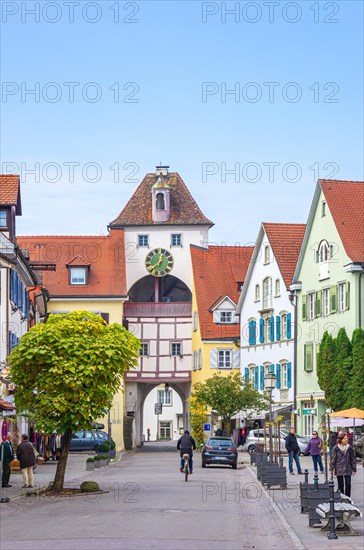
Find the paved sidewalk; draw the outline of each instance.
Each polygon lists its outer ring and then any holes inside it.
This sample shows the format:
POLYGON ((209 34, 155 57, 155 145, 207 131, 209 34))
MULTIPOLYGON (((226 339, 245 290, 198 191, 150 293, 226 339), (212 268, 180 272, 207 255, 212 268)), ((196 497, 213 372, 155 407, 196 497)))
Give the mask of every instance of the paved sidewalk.
MULTIPOLYGON (((40 465, 38 465, 35 471, 35 485, 34 489, 22 489, 22 475, 20 471, 11 472, 10 480, 11 488, 3 488, 3 497, 7 497, 13 500, 18 498, 24 495, 28 492, 36 491, 49 485, 54 479, 55 474, 58 462, 48 461, 40 465)), ((67 461, 65 477, 65 482, 72 480, 90 472, 86 472, 86 461, 89 456, 91 456, 90 453, 70 453, 67 461)), ((119 452, 116 457, 119 458, 119 452)))
MULTIPOLYGON (((364 545, 364 524, 363 517, 353 519, 351 523, 354 529, 360 532, 362 536, 339 536, 337 540, 329 541, 324 533, 321 532, 320 528, 313 528, 308 526, 308 514, 300 514, 300 501, 299 484, 305 478, 296 474, 295 476, 288 475, 288 485, 286 490, 272 488, 265 491, 273 507, 280 516, 288 531, 301 542, 297 546, 304 550, 318 550, 322 549, 329 550, 343 548, 346 550, 362 550, 364 545)), ((363 465, 359 462, 356 476, 352 480, 352 498, 356 507, 358 507, 363 515, 364 509, 364 470, 363 465)), ((309 471, 309 482, 312 483, 314 474, 311 457, 299 457, 303 471, 306 467, 309 471)), ((245 453, 240 453, 238 457, 246 463, 250 462, 250 457, 245 453)), ((250 470, 253 477, 256 478, 256 467, 251 465, 250 470)), ((284 456, 284 465, 288 468, 288 459, 284 456)), ((319 476, 319 482, 323 482, 323 476, 319 476)))

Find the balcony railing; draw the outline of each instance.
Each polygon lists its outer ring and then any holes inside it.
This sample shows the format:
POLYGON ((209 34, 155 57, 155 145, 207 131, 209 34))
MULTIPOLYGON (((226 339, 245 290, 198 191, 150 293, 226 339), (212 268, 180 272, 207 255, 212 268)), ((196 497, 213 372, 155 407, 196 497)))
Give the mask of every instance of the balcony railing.
POLYGON ((189 302, 161 302, 157 303, 149 302, 126 302, 124 305, 124 318, 135 317, 191 317, 192 311, 192 304, 189 302))

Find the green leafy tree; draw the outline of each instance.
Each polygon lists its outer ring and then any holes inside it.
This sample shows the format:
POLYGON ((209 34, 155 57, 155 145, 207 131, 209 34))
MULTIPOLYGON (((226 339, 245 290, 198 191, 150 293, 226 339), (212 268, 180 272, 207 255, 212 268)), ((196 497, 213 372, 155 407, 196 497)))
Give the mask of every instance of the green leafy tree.
POLYGON ((209 379, 204 382, 199 382, 196 384, 192 395, 196 398, 198 402, 216 411, 221 418, 222 422, 222 431, 227 426, 229 434, 230 428, 231 418, 240 411, 248 409, 263 409, 267 404, 267 399, 256 390, 250 382, 244 381, 243 384, 239 372, 234 372, 226 376, 216 373, 209 379))
POLYGON ((197 446, 201 445, 204 441, 204 435, 203 426, 206 421, 207 414, 206 413, 206 406, 198 401, 196 397, 190 397, 189 400, 190 405, 189 409, 190 413, 190 424, 192 432, 192 435, 196 442, 197 446))
POLYGON ((352 363, 352 348, 350 340, 347 335, 345 328, 341 328, 338 333, 335 342, 335 356, 334 369, 332 375, 332 382, 334 389, 331 400, 331 406, 335 412, 344 409, 350 393, 350 386, 349 382, 351 377, 352 363))
POLYGON ((346 407, 348 408, 355 407, 364 410, 364 329, 359 328, 354 331, 352 337, 352 366, 350 386, 350 391, 347 398, 346 407))
POLYGON ((9 359, 12 379, 16 386, 15 402, 18 411, 32 411, 36 418, 37 427, 47 432, 55 430, 59 433, 64 433, 64 441, 53 484, 53 490, 58 493, 62 491, 71 436, 73 432, 83 428, 91 428, 93 420, 104 415, 106 409, 111 408, 114 395, 122 385, 123 375, 137 364, 138 352, 141 343, 122 326, 116 323, 109 325, 98 315, 85 311, 78 311, 63 315, 50 315, 45 324, 38 324, 23 336, 19 344, 12 352, 9 359))
POLYGON ((317 362, 317 375, 320 388, 325 392, 325 397, 327 402, 330 407, 333 407, 332 403, 335 393, 335 385, 333 377, 333 373, 335 368, 335 361, 336 349, 335 342, 331 335, 326 330, 320 344, 317 362))

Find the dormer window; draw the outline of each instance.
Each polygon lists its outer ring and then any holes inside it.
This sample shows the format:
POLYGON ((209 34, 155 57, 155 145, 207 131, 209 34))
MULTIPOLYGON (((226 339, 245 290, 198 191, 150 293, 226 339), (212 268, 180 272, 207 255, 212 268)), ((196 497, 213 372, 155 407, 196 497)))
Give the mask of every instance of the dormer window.
POLYGON ((157 193, 156 198, 156 210, 165 210, 165 198, 163 193, 157 193))
POLYGON ((220 311, 220 323, 231 323, 233 322, 233 318, 232 311, 220 311))
POLYGON ((0 210, 0 228, 4 228, 7 227, 7 212, 4 210, 0 210))
POLYGON ((85 267, 71 267, 70 270, 70 284, 73 285, 86 285, 87 283, 87 268, 85 267))

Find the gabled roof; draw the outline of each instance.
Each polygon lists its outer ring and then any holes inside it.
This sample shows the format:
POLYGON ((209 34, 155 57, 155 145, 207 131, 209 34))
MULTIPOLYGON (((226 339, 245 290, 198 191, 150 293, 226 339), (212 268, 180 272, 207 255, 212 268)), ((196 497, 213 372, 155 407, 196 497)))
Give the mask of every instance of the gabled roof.
POLYGON ((364 261, 364 181, 330 180, 319 180, 317 184, 311 205, 301 251, 295 272, 293 282, 298 282, 300 275, 301 268, 317 209, 318 202, 320 199, 321 192, 324 194, 328 208, 331 214, 344 248, 347 255, 353 263, 360 263, 364 261))
MULTIPOLYGON (((236 307, 236 304, 229 296, 225 295, 226 296, 222 296, 218 297, 218 299, 214 301, 214 303, 210 306, 209 311, 213 311, 219 308, 221 304, 225 302, 225 301, 229 301, 233 307, 236 307)), ((238 281, 237 284, 239 283, 238 281)))
POLYGON ((57 297, 117 297, 126 296, 127 292, 126 284, 124 231, 111 231, 109 236, 19 236, 18 240, 20 247, 28 249, 30 261, 56 262, 56 271, 43 271, 43 286, 48 290, 51 299, 57 297), (67 265, 80 265, 79 257, 83 258, 84 264, 90 266, 87 285, 78 286, 69 284, 69 275, 67 265))
POLYGON ((279 268, 287 289, 289 289, 292 282, 300 252, 306 227, 306 224, 267 223, 263 223, 266 234, 273 251, 275 259, 279 268))
POLYGON ((259 257, 259 254, 265 234, 271 246, 273 253, 287 290, 288 290, 292 282, 297 262, 299 257, 306 226, 302 224, 276 223, 262 223, 260 228, 243 288, 239 300, 237 308, 237 313, 241 312, 247 290, 256 262, 259 257))
POLYGON ((207 249, 191 245, 191 253, 194 283, 201 336, 202 340, 219 340, 230 339, 239 337, 239 324, 229 325, 219 325, 213 322, 213 313, 210 306, 214 306, 227 296, 236 304, 239 298, 238 283, 243 283, 254 247, 228 246, 211 246, 207 249))
POLYGON ((71 266, 84 266, 86 267, 90 266, 90 262, 85 260, 79 256, 75 256, 71 261, 67 262, 66 266, 68 267, 71 266))
POLYGON ((0 205, 5 206, 15 206, 17 216, 22 214, 21 206, 20 187, 20 179, 18 175, 4 175, 0 174, 0 205))
POLYGON ((153 222, 152 215, 152 187, 158 179, 155 173, 148 173, 144 178, 135 192, 117 218, 110 223, 110 227, 118 227, 148 225, 206 225, 211 226, 214 224, 207 218, 206 218, 191 195, 187 187, 178 173, 172 171, 163 182, 163 186, 168 185, 170 189, 170 219, 166 222, 153 222))
POLYGON ((346 253, 353 263, 360 262, 364 262, 364 181, 320 180, 320 184, 336 227, 339 234, 346 253))

